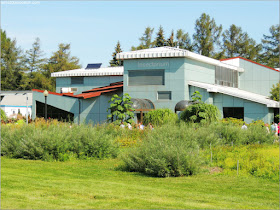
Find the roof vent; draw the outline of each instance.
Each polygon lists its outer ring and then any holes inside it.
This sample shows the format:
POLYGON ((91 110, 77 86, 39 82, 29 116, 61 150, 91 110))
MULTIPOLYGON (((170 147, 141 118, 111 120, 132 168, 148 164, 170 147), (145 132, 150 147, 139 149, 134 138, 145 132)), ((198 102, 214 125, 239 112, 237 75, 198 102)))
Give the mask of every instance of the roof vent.
POLYGON ((86 68, 87 69, 97 69, 101 67, 102 63, 95 63, 93 64, 88 64, 86 68))

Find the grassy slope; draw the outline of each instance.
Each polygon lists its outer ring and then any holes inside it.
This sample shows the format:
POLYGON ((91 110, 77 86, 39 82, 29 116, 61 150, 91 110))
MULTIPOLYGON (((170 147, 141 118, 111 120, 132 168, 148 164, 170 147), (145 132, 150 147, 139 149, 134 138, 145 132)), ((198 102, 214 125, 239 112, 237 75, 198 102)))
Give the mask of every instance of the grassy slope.
POLYGON ((272 182, 259 178, 252 178, 227 176, 223 175, 200 175, 192 177, 168 178, 156 178, 144 176, 140 174, 114 170, 120 162, 117 160, 76 161, 62 162, 48 162, 10 159, 1 158, 1 208, 21 209, 25 208, 32 209, 57 209, 100 208, 104 209, 113 208, 125 209, 164 208, 193 209, 278 209, 279 205, 279 188, 278 183, 272 182))

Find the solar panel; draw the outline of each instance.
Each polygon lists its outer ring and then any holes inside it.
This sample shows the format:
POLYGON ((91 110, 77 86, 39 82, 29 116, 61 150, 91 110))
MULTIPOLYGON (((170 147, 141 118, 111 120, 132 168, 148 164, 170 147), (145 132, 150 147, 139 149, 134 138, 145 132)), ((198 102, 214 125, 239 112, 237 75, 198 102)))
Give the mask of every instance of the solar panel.
POLYGON ((88 64, 86 68, 87 69, 97 69, 101 67, 102 63, 95 63, 93 64, 88 64))

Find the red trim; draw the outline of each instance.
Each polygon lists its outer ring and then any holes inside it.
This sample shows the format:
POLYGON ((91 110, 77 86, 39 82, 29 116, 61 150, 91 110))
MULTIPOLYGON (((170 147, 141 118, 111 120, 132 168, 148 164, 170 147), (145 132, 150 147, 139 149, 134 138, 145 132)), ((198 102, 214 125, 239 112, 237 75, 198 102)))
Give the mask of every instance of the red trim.
MULTIPOLYGON (((63 96, 63 94, 52 92, 48 91, 48 94, 56 95, 63 96)), ((43 93, 44 91, 45 90, 33 89, 32 90, 33 91, 35 92, 39 92, 43 93)))
POLYGON ((268 68, 275 71, 280 72, 280 71, 274 68, 270 67, 267 66, 256 62, 239 56, 237 57, 230 58, 224 59, 219 60, 222 61, 230 60, 234 59, 239 58, 247 61, 261 66, 267 68, 268 68))
POLYGON ((109 89, 120 88, 124 86, 122 85, 116 85, 114 86, 108 86, 99 88, 95 88, 87 91, 83 91, 83 93, 93 92, 105 90, 109 89))
MULTIPOLYGON (((115 82, 117 83, 112 83, 108 86, 101 87, 99 88, 95 88, 91 90, 85 91, 80 94, 76 95, 73 95, 73 93, 61 93, 49 92, 49 94, 63 96, 78 98, 81 98, 86 99, 95 97, 99 96, 104 93, 114 92, 117 91, 123 87, 123 82, 115 82)), ((45 90, 32 89, 32 91, 40 92, 43 93, 44 91, 45 90)))

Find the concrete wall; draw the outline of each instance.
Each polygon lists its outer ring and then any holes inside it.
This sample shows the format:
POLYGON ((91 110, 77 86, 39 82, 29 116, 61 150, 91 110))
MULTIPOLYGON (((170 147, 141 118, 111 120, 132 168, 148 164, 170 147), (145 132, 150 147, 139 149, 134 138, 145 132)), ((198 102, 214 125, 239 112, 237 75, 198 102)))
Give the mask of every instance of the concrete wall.
POLYGON ((124 60, 124 93, 128 93, 132 98, 149 99, 153 102, 156 108, 169 108, 173 110, 175 106, 178 101, 183 100, 187 97, 186 92, 184 88, 185 84, 184 74, 185 60, 184 58, 171 58, 173 59, 166 58, 161 59, 146 59, 124 60), (144 70, 146 69, 165 69, 165 85, 156 85, 134 86, 128 86, 128 70, 144 70), (157 91, 171 91, 171 100, 157 100, 157 91), (154 66, 150 67, 151 64, 154 64, 154 66))
POLYGON ((61 92, 61 88, 65 87, 67 88, 69 87, 78 88, 78 91, 74 93, 76 94, 80 94, 81 92, 89 90, 95 88, 109 85, 111 83, 122 81, 123 81, 123 76, 101 76, 97 77, 84 77, 84 84, 71 84, 71 77, 60 77, 56 78, 56 92, 59 93, 61 92))
MULTIPOLYGON (((108 102, 111 98, 113 94, 117 94, 121 96, 123 92, 116 92, 118 93, 108 94, 102 95, 98 97, 87 99, 80 99, 80 108, 79 105, 79 99, 65 96, 61 96, 57 95, 49 94, 47 98, 47 104, 63 110, 74 114, 74 122, 78 124, 79 116, 79 107, 80 109, 80 123, 87 123, 98 124, 106 122, 108 113, 107 114, 107 109, 109 106, 108 102)), ((33 91, 32 119, 35 119, 36 115, 36 101, 43 103, 45 103, 45 99, 42 93, 37 92, 33 91)))
MULTIPOLYGON (((109 104, 108 102, 114 94, 119 94, 117 95, 122 96, 122 92, 118 92, 116 93, 108 94, 99 96, 99 97, 89 99, 81 100, 81 113, 80 115, 81 123, 87 123, 98 124, 105 123, 107 120, 107 115, 109 114, 107 111, 108 106, 109 108, 109 104)), ((76 116, 75 114, 75 119, 77 123, 78 121, 78 115, 76 116)))
POLYGON ((146 59, 124 60, 124 92, 130 94, 131 97, 144 99, 147 98, 151 100, 155 105, 156 108, 169 108, 172 110, 174 110, 176 103, 182 100, 188 100, 190 99, 188 87, 188 81, 192 80, 195 81, 213 84, 215 83, 215 66, 203 63, 193 60, 185 58, 164 58, 160 59, 146 59), (143 70, 145 69, 165 69, 165 85, 157 85, 135 86, 128 86, 128 70, 143 70), (157 100, 157 91, 172 91, 172 100, 169 101, 165 100, 157 100), (151 64, 160 64, 155 66, 151 67, 150 63, 151 64))
POLYGON ((186 96, 186 100, 191 100, 191 95, 189 95, 189 89, 188 81, 194 81, 211 84, 215 84, 215 66, 213 65, 208 64, 204 63, 194 60, 189 59, 185 59, 185 84, 186 96))
POLYGON ((239 59, 239 63, 240 67, 244 68, 245 72, 241 73, 239 73, 239 87, 240 89, 255 93, 266 96, 269 96, 273 84, 275 84, 279 82, 279 77, 280 72, 275 71, 259 65, 253 63, 242 59, 239 59))

